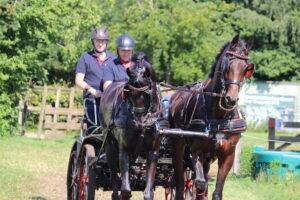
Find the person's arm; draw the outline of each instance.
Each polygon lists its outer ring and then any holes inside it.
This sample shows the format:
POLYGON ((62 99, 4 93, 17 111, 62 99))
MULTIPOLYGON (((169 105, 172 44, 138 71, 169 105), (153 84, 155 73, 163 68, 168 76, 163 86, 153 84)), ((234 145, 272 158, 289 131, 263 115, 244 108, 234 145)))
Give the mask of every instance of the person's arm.
POLYGON ((91 86, 87 84, 84 80, 85 74, 81 73, 76 73, 75 82, 76 86, 77 86, 82 89, 84 90, 88 90, 92 87, 91 86))
POLYGON ((85 74, 80 73, 76 73, 75 82, 76 85, 82 89, 87 91, 92 94, 92 95, 96 97, 100 97, 101 96, 101 92, 100 90, 96 90, 96 89, 92 87, 84 81, 84 78, 85 74))
POLYGON ((76 68, 75 84, 82 89, 87 91, 96 97, 100 97, 101 93, 101 91, 96 89, 92 87, 84 81, 84 79, 86 71, 86 65, 84 57, 84 55, 82 55, 78 61, 76 68))

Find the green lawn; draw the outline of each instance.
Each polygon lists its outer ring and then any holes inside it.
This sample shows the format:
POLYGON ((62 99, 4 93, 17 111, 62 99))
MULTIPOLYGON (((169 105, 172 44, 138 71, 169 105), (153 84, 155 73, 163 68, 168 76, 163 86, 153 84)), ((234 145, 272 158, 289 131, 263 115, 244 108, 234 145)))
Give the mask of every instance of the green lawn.
POLYGON ((8 137, 0 138, 0 199, 28 199, 36 195, 35 191, 37 187, 36 182, 36 178, 44 176, 49 176, 59 174, 66 174, 66 165, 73 140, 73 136, 67 136, 60 139, 52 140, 39 140, 16 136, 14 137, 8 137))
MULTIPOLYGON (((70 149, 74 141, 74 135, 68 135, 58 139, 46 140, 39 140, 26 138, 18 136, 0 138, 0 200, 31 199, 40 195, 38 191, 41 187, 38 181, 40 177, 50 177, 56 175, 60 175, 63 179, 61 184, 65 184, 66 168, 70 149)), ((224 190, 224 200, 239 200, 243 199, 256 200, 275 200, 277 199, 292 200, 300 199, 300 183, 291 179, 287 181, 275 181, 277 180, 268 181, 263 178, 257 180, 253 180, 248 177, 242 178, 233 176, 229 176, 226 182, 224 190)), ((243 138, 243 148, 246 149, 255 144, 258 145, 267 146, 266 142, 257 138, 267 139, 266 133, 247 132, 243 138)), ((209 191, 212 192, 215 184, 215 180, 209 183, 209 191)), ((45 199, 60 199, 62 198, 48 197, 44 194, 45 199)), ((156 199, 162 199, 162 195, 156 193, 156 199)), ((63 191, 61 196, 65 196, 65 191, 63 191)), ((49 185, 49 189, 56 186, 49 185)))
MULTIPOLYGON (((264 179, 262 180, 253 180, 249 177, 245 178, 237 178, 233 176, 230 176, 225 183, 224 194, 223 193, 224 200, 299 200, 300 194, 299 187, 300 189, 300 182, 288 181, 268 181, 264 179)), ((210 191, 213 191, 214 187, 214 182, 210 186, 210 191)))

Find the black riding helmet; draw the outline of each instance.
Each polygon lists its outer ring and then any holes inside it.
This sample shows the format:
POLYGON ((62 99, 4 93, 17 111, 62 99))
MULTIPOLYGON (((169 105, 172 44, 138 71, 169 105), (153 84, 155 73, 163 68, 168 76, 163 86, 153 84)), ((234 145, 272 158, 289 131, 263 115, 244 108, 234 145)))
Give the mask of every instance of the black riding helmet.
POLYGON ((117 40, 116 39, 116 43, 117 49, 124 50, 133 50, 135 47, 135 43, 134 39, 130 36, 125 34, 121 34, 123 35, 119 36, 117 40))

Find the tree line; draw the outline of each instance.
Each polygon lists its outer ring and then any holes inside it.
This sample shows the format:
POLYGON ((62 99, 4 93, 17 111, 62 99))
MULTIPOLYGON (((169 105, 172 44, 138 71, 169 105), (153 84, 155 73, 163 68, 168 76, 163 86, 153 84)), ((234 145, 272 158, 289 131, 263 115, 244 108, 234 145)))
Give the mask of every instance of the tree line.
POLYGON ((57 83, 73 85, 74 77, 74 68, 81 53, 91 49, 90 34, 93 27, 100 26, 108 27, 111 39, 109 43, 109 49, 115 53, 115 40, 121 33, 127 33, 133 36, 137 42, 137 51, 144 51, 155 68, 160 80, 179 85, 205 79, 218 52, 223 44, 230 40, 237 32, 246 40, 253 40, 253 45, 250 56, 251 60, 256 64, 257 70, 254 76, 256 80, 296 81, 300 79, 299 71, 300 65, 300 1, 294 0, 260 0, 226 1, 216 0, 212 1, 198 0, 129 0, 125 1, 119 0, 64 0, 60 1, 54 0, 0 0, 0 129, 3 133, 11 131, 11 127, 15 127, 16 119, 12 117, 16 111, 17 102, 30 83, 39 84, 52 84, 57 83))

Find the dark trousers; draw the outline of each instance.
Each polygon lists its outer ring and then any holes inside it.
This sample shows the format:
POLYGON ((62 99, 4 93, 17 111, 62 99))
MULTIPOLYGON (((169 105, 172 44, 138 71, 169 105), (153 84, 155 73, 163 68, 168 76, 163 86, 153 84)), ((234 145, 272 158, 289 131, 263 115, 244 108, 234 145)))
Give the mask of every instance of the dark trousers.
POLYGON ((84 99, 85 119, 86 118, 88 133, 87 131, 87 135, 93 131, 93 130, 101 125, 100 120, 100 114, 99 110, 100 104, 100 98, 97 98, 89 97, 84 99))

